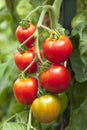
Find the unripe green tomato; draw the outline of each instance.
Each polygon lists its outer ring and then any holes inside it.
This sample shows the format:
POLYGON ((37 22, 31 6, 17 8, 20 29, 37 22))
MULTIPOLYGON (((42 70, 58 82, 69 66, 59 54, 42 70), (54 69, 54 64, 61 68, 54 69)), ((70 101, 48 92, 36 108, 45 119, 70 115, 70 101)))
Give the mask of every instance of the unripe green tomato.
POLYGON ((66 109, 68 105, 68 98, 65 92, 58 94, 61 106, 61 112, 59 113, 63 113, 66 109))

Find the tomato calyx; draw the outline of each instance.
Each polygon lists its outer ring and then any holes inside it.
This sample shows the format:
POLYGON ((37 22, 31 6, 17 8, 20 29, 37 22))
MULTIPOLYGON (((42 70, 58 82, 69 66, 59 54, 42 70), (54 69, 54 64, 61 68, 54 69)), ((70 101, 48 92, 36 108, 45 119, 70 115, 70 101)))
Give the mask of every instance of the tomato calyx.
POLYGON ((23 29, 27 29, 30 25, 30 21, 25 19, 23 19, 19 24, 23 29))
POLYGON ((22 71, 19 75, 19 77, 22 81, 26 79, 27 77, 25 73, 23 72, 22 71))
POLYGON ((18 47, 17 49, 22 55, 27 49, 28 48, 24 45, 22 45, 18 47))
POLYGON ((40 73, 43 72, 47 71, 50 67, 52 64, 52 63, 47 60, 44 61, 44 62, 40 64, 39 69, 40 69, 40 73))
POLYGON ((59 35, 56 31, 52 31, 52 33, 50 35, 50 39, 53 41, 55 41, 59 39, 60 35, 60 33, 59 35))

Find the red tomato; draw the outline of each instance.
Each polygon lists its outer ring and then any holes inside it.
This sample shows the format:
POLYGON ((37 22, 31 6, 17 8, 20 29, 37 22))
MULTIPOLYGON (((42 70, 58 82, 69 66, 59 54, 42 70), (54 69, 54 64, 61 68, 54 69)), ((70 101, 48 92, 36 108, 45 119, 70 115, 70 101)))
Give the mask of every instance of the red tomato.
POLYGON ((46 95, 45 95, 35 99, 32 104, 32 112, 35 118, 42 123, 49 123, 53 121, 57 118, 60 113, 60 111, 61 107, 60 102, 57 96, 51 95, 52 94, 48 94, 46 95))
MULTIPOLYGON (((29 24, 29 27, 27 28, 23 28, 23 27, 19 25, 16 30, 16 37, 21 44, 23 42, 34 33, 36 29, 36 26, 33 24, 29 24)), ((34 37, 30 39, 26 44, 26 45, 28 48, 35 42, 35 38, 34 37)))
POLYGON ((64 36, 60 36, 60 38, 59 39, 55 41, 50 39, 51 38, 46 39, 44 43, 43 44, 43 50, 42 48, 43 52, 43 53, 45 57, 46 58, 50 61, 54 63, 59 63, 63 62, 69 58, 71 56, 72 52, 72 45, 71 41, 68 37, 64 36))
POLYGON ((69 72, 67 68, 66 69, 63 65, 57 64, 55 64, 51 66, 46 72, 42 72, 40 75, 40 81, 43 87, 48 91, 52 93, 57 94, 63 92, 68 89, 71 81, 71 77, 69 72))
POLYGON ((19 78, 15 81, 13 89, 15 98, 16 98, 18 102, 22 104, 27 105, 31 104, 33 100, 37 97, 38 86, 38 82, 37 79, 33 78, 30 78, 22 79, 19 78))
MULTIPOLYGON (((35 47, 32 47, 30 48, 26 51, 23 53, 18 52, 20 51, 16 51, 16 54, 15 52, 14 57, 15 63, 20 70, 24 70, 33 60, 35 57, 35 47)), ((35 61, 33 65, 32 65, 28 71, 31 73, 33 73, 37 71, 37 64, 35 61)))

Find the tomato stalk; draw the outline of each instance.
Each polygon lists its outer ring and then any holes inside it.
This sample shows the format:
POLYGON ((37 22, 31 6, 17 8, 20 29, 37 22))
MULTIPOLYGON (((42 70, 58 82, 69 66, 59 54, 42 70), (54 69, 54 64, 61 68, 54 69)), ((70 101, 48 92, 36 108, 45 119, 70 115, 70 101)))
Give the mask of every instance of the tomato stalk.
POLYGON ((29 117, 27 125, 27 130, 30 130, 31 128, 31 109, 30 107, 29 113, 29 117))
MULTIPOLYGON (((41 5, 43 6, 39 6, 34 9, 27 15, 25 19, 27 20, 30 16, 31 16, 37 11, 40 9, 45 10, 43 9, 48 9, 46 10, 51 9, 52 9, 52 6, 50 5, 41 5)), ((44 2, 44 4, 45 4, 45 3, 44 2)))
POLYGON ((58 23, 60 14, 60 10, 62 3, 63 0, 55 0, 53 6, 52 5, 53 9, 52 7, 51 17, 51 21, 53 21, 52 24, 52 28, 55 28, 53 29, 58 28, 58 23))
POLYGON ((38 34, 39 36, 38 32, 38 28, 37 30, 37 35, 35 44, 36 50, 36 52, 37 56, 41 63, 43 63, 43 59, 42 61, 39 48, 39 39, 38 41, 39 37, 38 34))

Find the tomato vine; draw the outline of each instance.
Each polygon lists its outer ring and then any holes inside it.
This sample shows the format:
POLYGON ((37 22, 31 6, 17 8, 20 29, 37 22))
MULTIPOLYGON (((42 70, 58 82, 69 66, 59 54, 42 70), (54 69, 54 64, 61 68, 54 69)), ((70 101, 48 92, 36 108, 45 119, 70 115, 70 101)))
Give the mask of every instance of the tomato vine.
MULTIPOLYGON (((17 60, 15 57, 15 62, 21 73, 21 78, 19 78, 14 82, 13 91, 16 98, 18 102, 26 106, 26 105, 30 105, 27 125, 27 130, 33 129, 34 130, 41 130, 41 125, 40 123, 40 128, 35 128, 32 124, 32 117, 33 117, 38 120, 39 120, 38 125, 41 120, 41 123, 48 123, 53 121, 56 120, 57 116, 61 116, 61 104, 58 97, 53 96, 55 95, 64 92, 69 88, 71 80, 70 73, 67 68, 66 63, 68 59, 69 59, 72 52, 72 45, 71 47, 71 51, 68 46, 69 44, 71 45, 72 44, 70 40, 66 35, 64 31, 66 30, 58 23, 60 14, 60 9, 62 4, 62 0, 55 0, 53 4, 54 5, 45 5, 39 6, 32 11, 25 17, 20 25, 26 36, 28 33, 29 35, 23 39, 23 35, 20 34, 24 33, 19 30, 19 31, 16 30, 16 37, 20 44, 18 47, 18 52, 23 56, 27 51, 29 56, 29 50, 32 46, 35 47, 35 55, 33 58, 31 63, 30 63, 25 67, 27 57, 23 57, 23 60, 22 58, 21 59, 19 54, 16 55, 20 58, 19 61, 17 65, 17 60), (50 53, 47 49, 49 57, 53 56, 49 54, 54 54, 53 57, 57 59, 61 58, 63 60, 58 61, 50 60, 50 58, 46 57, 42 48, 42 52, 40 52, 39 37, 40 29, 46 30, 49 34, 49 45, 48 50, 52 45, 52 44, 56 43, 55 48, 55 53, 52 49, 50 53), (30 22, 28 23, 30 17, 32 17, 34 13, 35 13, 39 10, 41 11, 40 16, 36 25, 34 26, 36 26, 35 30, 33 30, 32 34, 29 34, 31 32, 26 33, 28 29, 29 29, 31 24, 30 22), (44 18, 47 12, 49 12, 50 23, 50 27, 48 27, 43 24, 44 18), (35 100, 36 99, 43 100, 42 104, 41 105, 44 106, 40 108, 40 102, 38 100, 36 108, 31 109, 33 105, 32 105, 35 100), (37 71, 33 74, 32 75, 30 69, 34 64, 35 62, 37 65, 37 71), (27 44, 33 37, 36 40, 31 44, 33 45, 29 46, 27 44), (42 115, 38 115, 38 108, 40 109, 44 108, 44 113, 39 113, 42 115), (48 113, 48 108, 50 104, 50 108, 49 110, 50 116, 48 113), (24 69, 21 69, 18 65, 20 65, 24 69), (51 93, 53 95, 48 96, 49 94, 47 93, 51 93), (66 55, 69 51, 69 55, 66 56, 66 55), (63 59, 63 58, 65 54, 66 58, 63 59), (47 115, 47 117, 44 117, 44 114, 47 115), (51 105, 54 103, 55 107, 51 105), (21 39, 20 41, 19 39, 19 35, 21 39), (58 44, 59 46, 58 50, 57 51, 58 44), (62 37, 60 41, 60 39, 61 35, 62 37), (51 68, 55 70, 48 69, 51 68), (51 75, 54 76, 50 78, 51 75), (48 94, 47 96, 42 96, 45 95, 48 94), (37 79, 38 81, 38 86, 37 83, 37 79), (37 89, 38 87, 38 91, 37 93, 37 89), (45 98, 47 99, 43 99, 43 97, 45 98), (47 121, 44 120, 48 119, 47 120, 47 121), (36 80, 34 81, 31 80, 36 80), (43 83, 45 82, 46 84, 43 83), (48 98, 45 97, 50 97, 48 98)), ((47 48, 44 49, 45 51, 47 48)))

